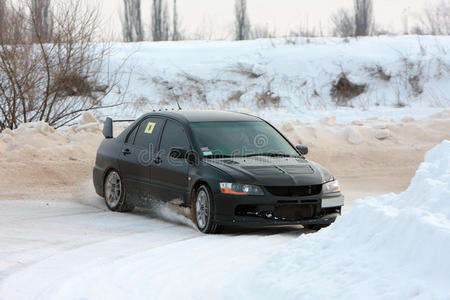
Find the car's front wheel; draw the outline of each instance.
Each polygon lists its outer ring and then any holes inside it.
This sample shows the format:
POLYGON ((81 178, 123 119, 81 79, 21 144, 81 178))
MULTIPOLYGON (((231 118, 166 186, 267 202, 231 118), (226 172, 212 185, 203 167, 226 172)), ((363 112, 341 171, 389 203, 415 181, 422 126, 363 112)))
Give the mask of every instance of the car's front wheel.
POLYGON ((198 229, 204 233, 217 233, 221 228, 214 220, 214 200, 212 194, 209 189, 206 185, 201 185, 196 191, 195 196, 193 199, 191 207, 193 220, 196 224, 198 229))
POLYGON ((108 208, 113 211, 122 212, 129 212, 134 209, 134 205, 127 203, 127 195, 125 187, 119 174, 116 170, 111 170, 107 175, 105 179, 104 187, 104 191, 105 201, 108 208))

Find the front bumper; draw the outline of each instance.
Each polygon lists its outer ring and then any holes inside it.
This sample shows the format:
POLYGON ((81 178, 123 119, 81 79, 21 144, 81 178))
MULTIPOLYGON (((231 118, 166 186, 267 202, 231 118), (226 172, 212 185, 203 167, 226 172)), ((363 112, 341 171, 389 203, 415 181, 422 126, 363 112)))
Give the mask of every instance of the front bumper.
POLYGON ((251 196, 239 197, 218 193, 215 198, 215 221, 221 225, 238 225, 252 227, 277 226, 286 225, 328 225, 334 222, 341 212, 341 208, 344 204, 344 196, 341 194, 330 196, 317 195, 304 197, 278 197, 270 195, 260 196, 251 196))
POLYGON ((322 196, 321 207, 322 208, 340 207, 344 206, 344 196, 341 194, 337 195, 339 196, 322 196))
POLYGON ((265 227, 276 226, 299 225, 329 225, 333 223, 340 214, 341 213, 335 213, 326 215, 320 218, 313 219, 297 220, 299 221, 291 220, 281 220, 269 219, 258 217, 242 217, 236 216, 232 218, 225 216, 216 216, 216 222, 221 225, 232 225, 250 227, 265 227))

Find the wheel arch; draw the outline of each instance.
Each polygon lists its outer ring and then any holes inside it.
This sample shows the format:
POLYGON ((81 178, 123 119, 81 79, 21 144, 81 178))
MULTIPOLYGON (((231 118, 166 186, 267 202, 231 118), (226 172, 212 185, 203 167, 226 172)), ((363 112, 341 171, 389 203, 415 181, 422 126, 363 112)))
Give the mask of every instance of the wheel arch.
POLYGON ((120 177, 121 175, 118 169, 114 167, 109 167, 105 169, 103 173, 102 182, 102 190, 104 195, 105 193, 105 182, 108 175, 111 171, 116 171, 119 175, 120 177))
POLYGON ((210 192, 211 191, 211 187, 209 183, 206 180, 202 179, 198 179, 193 185, 191 190, 190 193, 190 199, 189 204, 191 208, 192 206, 192 204, 195 198, 196 194, 196 192, 200 186, 205 185, 209 188, 210 192))
POLYGON ((191 193, 191 220, 195 223, 201 232, 208 233, 217 233, 222 230, 222 226, 221 226, 214 222, 215 216, 214 193, 211 187, 211 184, 207 181, 203 179, 198 179, 195 183, 192 188, 191 193), (210 222, 204 230, 200 228, 197 222, 195 214, 195 206, 194 206, 196 199, 196 195, 197 191, 201 186, 205 186, 209 191, 210 197, 211 197, 210 202, 211 207, 210 208, 211 213, 210 216, 210 222))

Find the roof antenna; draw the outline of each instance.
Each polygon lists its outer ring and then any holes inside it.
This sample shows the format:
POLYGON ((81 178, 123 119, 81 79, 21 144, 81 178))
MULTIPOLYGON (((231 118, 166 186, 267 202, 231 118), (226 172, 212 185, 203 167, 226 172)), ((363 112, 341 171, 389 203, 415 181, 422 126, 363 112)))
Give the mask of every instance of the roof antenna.
POLYGON ((182 110, 182 109, 178 100, 179 99, 176 99, 177 107, 178 105, 178 110, 182 110))

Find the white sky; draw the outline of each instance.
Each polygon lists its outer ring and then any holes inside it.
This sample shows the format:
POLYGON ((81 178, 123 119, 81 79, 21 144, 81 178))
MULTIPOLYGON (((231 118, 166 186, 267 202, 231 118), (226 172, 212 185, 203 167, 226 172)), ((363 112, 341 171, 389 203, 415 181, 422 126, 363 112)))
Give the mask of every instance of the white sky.
MULTIPOLYGON (((267 25, 271 30, 275 30, 277 34, 284 35, 301 28, 305 28, 320 30, 327 34, 330 28, 330 20, 329 16, 341 7, 352 8, 354 0, 248 0, 248 11, 250 19, 252 25, 267 25)), ((234 9, 234 0, 178 0, 178 11, 184 31, 188 36, 194 36, 197 31, 206 38, 231 38, 234 9)), ((410 26, 414 25, 415 15, 426 7, 438 2, 441 0, 373 0, 375 18, 377 25, 394 32, 403 32, 403 22, 405 14, 409 15, 410 26)), ((114 32, 115 38, 120 38, 121 33, 120 24, 120 12, 123 0, 96 0, 101 2, 103 7, 102 11, 105 22, 105 29, 114 32)), ((150 0, 141 0, 146 31, 148 33, 150 17, 150 0)), ((168 0, 170 4, 173 0, 168 0)))

